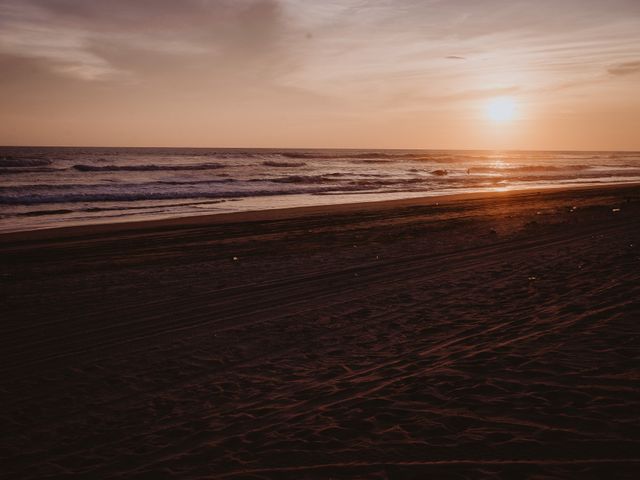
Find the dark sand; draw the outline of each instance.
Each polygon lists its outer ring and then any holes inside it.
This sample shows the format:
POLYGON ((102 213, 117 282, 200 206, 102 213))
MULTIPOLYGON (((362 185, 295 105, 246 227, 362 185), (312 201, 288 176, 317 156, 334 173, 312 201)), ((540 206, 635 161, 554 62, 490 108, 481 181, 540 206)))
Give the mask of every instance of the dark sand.
POLYGON ((103 479, 314 478, 412 479, 545 478, 640 479, 640 186, 485 195, 292 210, 137 224, 66 229, 0 236, 1 328, 0 477, 10 479, 73 478, 103 479))

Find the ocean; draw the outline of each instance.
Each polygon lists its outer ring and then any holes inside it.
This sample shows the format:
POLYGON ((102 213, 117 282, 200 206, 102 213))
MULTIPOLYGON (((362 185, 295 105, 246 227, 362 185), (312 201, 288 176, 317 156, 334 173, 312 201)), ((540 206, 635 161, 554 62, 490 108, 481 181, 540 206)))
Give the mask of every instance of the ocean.
POLYGON ((640 182, 640 152, 505 151, 365 150, 289 149, 103 148, 51 147, 0 147, 0 232, 20 231, 73 225, 140 220, 290 207, 344 203, 500 190, 640 182))

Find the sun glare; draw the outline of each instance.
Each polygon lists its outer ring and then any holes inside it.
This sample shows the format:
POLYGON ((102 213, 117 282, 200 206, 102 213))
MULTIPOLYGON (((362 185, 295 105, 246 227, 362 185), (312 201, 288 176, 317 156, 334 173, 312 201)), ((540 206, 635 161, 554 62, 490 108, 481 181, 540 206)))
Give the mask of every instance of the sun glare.
POLYGON ((489 100, 486 105, 485 110, 487 118, 496 123, 504 123, 512 120, 515 118, 517 107, 515 100, 511 97, 497 97, 489 100))

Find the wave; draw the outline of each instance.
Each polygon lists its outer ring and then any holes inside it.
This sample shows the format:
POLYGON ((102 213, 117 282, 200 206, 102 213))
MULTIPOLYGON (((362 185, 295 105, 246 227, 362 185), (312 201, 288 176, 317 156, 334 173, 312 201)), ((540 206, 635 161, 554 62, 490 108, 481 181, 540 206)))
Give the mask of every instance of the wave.
MULTIPOLYGON (((337 187, 320 187, 297 190, 287 190, 281 189, 245 191, 209 192, 158 192, 144 193, 140 192, 122 193, 102 193, 98 194, 80 193, 71 193, 55 195, 24 195, 12 197, 0 195, 0 205, 29 205, 83 202, 121 202, 144 201, 189 199, 215 199, 219 202, 205 202, 209 203, 219 203, 229 199, 229 201, 237 200, 241 198, 304 194, 319 194, 342 193, 373 192, 374 185, 363 184, 361 185, 348 185, 337 187)), ((89 208, 81 211, 96 212, 111 210, 121 210, 117 208, 93 209, 89 208)), ((401 192, 405 190, 392 190, 401 192)))
MULTIPOLYGON (((154 182, 149 182, 148 185, 195 185, 212 184, 231 183, 239 180, 232 178, 225 178, 220 180, 212 180, 212 179, 192 181, 178 181, 162 180, 154 182)), ((228 175, 224 174, 220 174, 219 177, 229 177, 228 175)))
POLYGON ((0 160, 0 168, 28 167, 40 167, 50 165, 52 162, 48 159, 23 158, 9 157, 2 157, 0 160))
POLYGON ((397 179, 379 180, 375 180, 363 179, 353 180, 348 183, 351 185, 366 186, 370 188, 388 186, 399 186, 406 185, 421 184, 429 182, 433 182, 433 179, 421 178, 411 178, 407 179, 397 179))
POLYGON ((473 159, 484 159, 493 158, 492 156, 467 154, 463 153, 457 154, 424 151, 420 152, 403 152, 401 151, 391 152, 367 151, 365 152, 334 152, 330 153, 310 152, 279 152, 278 155, 288 158, 303 159, 342 159, 365 160, 394 160, 398 159, 444 161, 454 161, 462 158, 473 159))
POLYGON ((523 166, 507 166, 502 168, 498 167, 470 167, 466 172, 471 174, 476 173, 500 173, 504 174, 530 172, 549 172, 572 171, 582 171, 592 168, 587 165, 572 165, 562 166, 540 165, 525 165, 523 166))
MULTIPOLYGON (((142 190, 163 185, 189 186, 200 185, 215 185, 231 183, 239 180, 231 178, 226 178, 218 180, 212 179, 203 180, 181 181, 167 181, 163 180, 140 183, 95 183, 91 184, 75 183, 58 183, 48 184, 44 183, 15 185, 11 186, 0 186, 0 194, 10 192, 25 192, 30 191, 39 192, 72 190, 73 189, 80 191, 93 191, 107 188, 110 189, 123 189, 129 191, 138 190, 142 190)), ((258 181, 266 181, 262 179, 258 181)))
POLYGON ((373 160, 387 160, 407 158, 421 157, 425 156, 425 153, 382 152, 367 152, 349 153, 343 152, 327 153, 305 152, 279 152, 278 154, 283 157, 297 159, 350 159, 373 160))
POLYGON ((268 161, 264 161, 261 165, 272 167, 301 167, 306 165, 306 163, 302 162, 288 162, 268 161))
POLYGON ((102 192, 98 193, 80 192, 70 192, 55 194, 40 194, 36 193, 19 195, 0 195, 0 204, 9 205, 27 205, 61 203, 86 202, 124 202, 177 199, 215 198, 254 196, 281 194, 280 192, 261 191, 247 192, 243 191, 235 192, 206 192, 202 191, 194 192, 174 192, 168 191, 142 192, 102 192))
POLYGON ((35 173, 54 172, 59 171, 65 169, 61 169, 52 167, 21 167, 1 168, 0 166, 0 175, 6 175, 22 173, 35 173))
POLYGON ((293 176, 289 176, 272 179, 268 181, 275 183, 290 183, 313 184, 319 184, 333 182, 339 181, 333 178, 328 178, 328 175, 311 175, 307 176, 303 175, 295 175, 293 176))
POLYGON ((327 178, 308 176, 283 177, 281 182, 275 183, 292 184, 288 187, 274 188, 274 181, 266 180, 249 181, 244 183, 210 182, 211 186, 204 185, 200 188, 195 184, 178 185, 174 188, 168 189, 164 188, 157 182, 145 184, 93 185, 37 185, 14 187, 0 187, 0 205, 27 205, 83 202, 126 202, 189 199, 227 199, 278 195, 311 194, 333 191, 354 191, 380 189, 422 183, 425 179, 387 180, 373 180, 367 179, 336 182, 329 185, 321 185, 332 180, 327 178))
POLYGON ((352 160, 351 163, 358 164, 370 164, 389 163, 393 161, 390 159, 358 159, 356 160, 352 160))
POLYGON ((40 210, 18 213, 14 216, 23 217, 43 216, 50 215, 59 215, 73 213, 75 212, 75 210, 69 209, 59 209, 55 210, 40 210))
POLYGON ((159 207, 167 208, 176 207, 181 207, 199 205, 210 205, 224 203, 225 199, 219 199, 217 200, 211 200, 195 202, 185 202, 156 205, 134 206, 121 206, 117 207, 113 206, 103 207, 93 207, 73 209, 60 209, 38 210, 16 213, 13 216, 22 217, 54 215, 58 215, 74 213, 96 213, 116 211, 130 211, 147 210, 159 207))
MULTIPOLYGON (((390 186, 398 186, 425 183, 434 180, 423 177, 418 178, 400 179, 396 178, 392 179, 379 179, 385 176, 373 175, 364 175, 365 178, 349 179, 330 178, 339 174, 328 175, 293 175, 269 180, 269 182, 276 183, 307 184, 330 184, 346 186, 359 186, 371 188, 390 186), (370 176, 376 178, 371 180, 370 176)), ((251 180, 252 181, 264 181, 259 179, 251 180)))
POLYGON ((26 190, 22 188, 8 187, 0 190, 0 205, 27 205, 61 203, 87 202, 124 202, 185 199, 216 199, 312 193, 336 188, 335 187, 289 188, 275 188, 267 186, 263 188, 243 188, 214 190, 208 189, 195 189, 189 188, 173 190, 138 188, 134 185, 128 185, 128 188, 107 189, 103 188, 83 189, 70 189, 58 188, 26 190))
POLYGON ((102 166, 78 164, 73 166, 74 169, 84 172, 106 172, 129 171, 189 171, 212 170, 224 168, 226 166, 218 163, 205 163, 207 164, 184 165, 166 164, 168 165, 158 165, 154 164, 148 165, 108 165, 102 166))

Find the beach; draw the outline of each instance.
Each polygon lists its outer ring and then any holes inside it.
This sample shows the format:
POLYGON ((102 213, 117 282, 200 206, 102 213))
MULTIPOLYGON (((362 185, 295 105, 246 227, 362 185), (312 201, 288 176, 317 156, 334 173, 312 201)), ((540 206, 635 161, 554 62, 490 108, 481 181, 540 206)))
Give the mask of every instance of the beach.
POLYGON ((640 327, 640 185, 496 192, 271 210, 15 232, 0 235, 1 333, 0 478, 319 479, 637 478, 640 471, 640 327))

